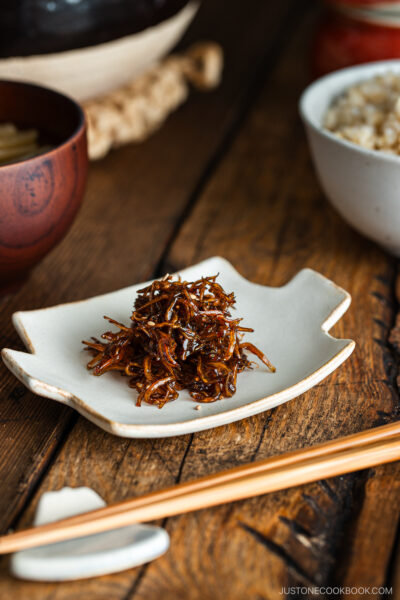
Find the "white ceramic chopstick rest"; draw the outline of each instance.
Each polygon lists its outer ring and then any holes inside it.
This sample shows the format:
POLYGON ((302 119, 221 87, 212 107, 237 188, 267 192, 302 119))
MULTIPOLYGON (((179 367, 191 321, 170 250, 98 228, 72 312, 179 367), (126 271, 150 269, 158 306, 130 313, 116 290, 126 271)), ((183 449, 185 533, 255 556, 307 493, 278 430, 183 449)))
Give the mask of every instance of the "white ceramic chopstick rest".
MULTIPOLYGON (((169 537, 167 532, 159 527, 136 524, 115 530, 58 543, 21 551, 12 555, 10 563, 11 572, 14 576, 22 579, 42 581, 61 581, 88 578, 125 570, 148 562, 164 554, 169 546, 169 537)), ((90 488, 85 487, 75 488, 66 487, 58 491, 44 493, 39 502, 34 521, 35 526, 41 525, 100 508, 106 505, 102 498, 90 488)))

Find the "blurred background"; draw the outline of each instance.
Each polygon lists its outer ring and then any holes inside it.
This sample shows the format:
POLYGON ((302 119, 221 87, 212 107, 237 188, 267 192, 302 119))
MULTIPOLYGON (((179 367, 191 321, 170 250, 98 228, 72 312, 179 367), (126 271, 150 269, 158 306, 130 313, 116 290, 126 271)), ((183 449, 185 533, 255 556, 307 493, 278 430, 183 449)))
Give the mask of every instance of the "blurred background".
MULTIPOLYGON (((80 98, 93 97, 127 81, 170 50, 182 35, 197 11, 199 0, 2 0, 0 8, 0 78, 22 78, 61 88, 80 98), (84 72, 87 78, 82 89, 69 79, 73 76, 81 83, 84 72), (149 35, 149 28, 156 34, 153 40, 141 39, 146 30, 149 35), (101 53, 101 62, 96 62, 96 50, 101 53), (118 40, 125 44, 118 53, 118 40), (57 71, 57 67, 63 72, 62 78, 57 71), (101 71, 94 74, 91 68, 101 71), (140 48, 140 40, 145 45, 140 48)), ((316 76, 350 65, 377 60, 400 57, 400 2, 393 0, 327 0, 321 3, 321 15, 315 29, 311 53, 312 74, 316 76)))

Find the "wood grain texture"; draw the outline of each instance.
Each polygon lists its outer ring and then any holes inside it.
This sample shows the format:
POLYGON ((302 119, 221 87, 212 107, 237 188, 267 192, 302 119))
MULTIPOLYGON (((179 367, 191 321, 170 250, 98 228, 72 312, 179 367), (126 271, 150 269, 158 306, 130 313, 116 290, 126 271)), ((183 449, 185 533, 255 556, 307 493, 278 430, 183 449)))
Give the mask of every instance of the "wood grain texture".
MULTIPOLYGON (((248 117, 236 130, 238 134, 203 174, 209 145, 203 149, 196 169, 188 160, 191 177, 165 167, 162 159, 182 164, 186 157, 188 139, 214 138, 214 131, 203 132, 204 122, 192 123, 198 106, 206 106, 204 97, 184 107, 150 143, 113 154, 95 170, 81 218, 72 231, 70 245, 41 267, 40 278, 29 283, 30 302, 44 303, 46 295, 39 290, 39 281, 57 281, 62 299, 88 294, 91 285, 97 293, 131 282, 130 277, 145 278, 163 256, 162 270, 174 270, 215 254, 226 256, 248 279, 270 285, 282 285, 305 265, 317 269, 353 294, 353 306, 332 332, 339 336, 353 337, 358 344, 354 354, 338 371, 305 395, 264 414, 223 427, 187 436, 160 440, 124 440, 112 437, 80 418, 66 439, 19 523, 22 527, 31 521, 36 500, 44 491, 68 485, 89 485, 111 502, 219 470, 350 433, 393 419, 398 409, 397 357, 387 340, 399 306, 394 294, 395 262, 345 225, 324 200, 312 170, 304 136, 297 114, 297 98, 307 79, 304 66, 311 23, 299 20, 298 33, 278 61, 273 73, 264 72, 265 87, 248 117), (144 227, 132 230, 137 242, 122 243, 119 230, 131 219, 144 227), (76 257, 93 253, 105 257, 103 271, 95 270, 95 260, 73 267, 76 257), (174 195, 174 209, 160 205, 159 189, 174 195), (160 178, 155 186, 152 168, 156 163, 160 178), (133 173, 139 174, 138 189, 132 190, 133 173), (124 269, 119 273, 117 257, 123 257, 124 269), (189 205, 183 201, 188 189, 192 191, 189 205), (171 148, 171 135, 177 140, 177 147, 171 148), (168 241, 168 254, 159 250, 168 241), (163 244, 152 245, 159 235, 163 244), (61 275, 51 271, 59 265, 61 275)), ((171 550, 162 558, 141 568, 89 581, 65 584, 32 584, 14 581, 7 573, 6 560, 0 564, 0 599, 19 598, 55 600, 87 599, 176 600, 274 600, 282 597, 281 587, 348 582, 351 586, 364 586, 366 575, 380 584, 385 582, 399 512, 395 465, 355 474, 166 520, 164 524, 171 536, 171 550), (371 527, 371 515, 378 525, 371 527)), ((235 4, 243 26, 245 17, 259 36, 267 27, 256 13, 246 14, 235 4)), ((238 58, 247 43, 261 49, 246 31, 233 45, 232 56, 238 58)), ((225 115, 227 98, 208 97, 220 119, 225 115)), ((243 82, 244 62, 238 66, 243 82)))
POLYGON ((398 535, 397 543, 395 550, 391 567, 392 567, 390 575, 388 580, 388 584, 392 587, 394 600, 399 600, 400 596, 400 539, 398 535))
MULTIPOLYGON (((305 79, 299 64, 299 48, 292 47, 269 83, 239 137, 187 220, 169 256, 168 269, 180 267, 213 254, 225 255, 246 276, 257 282, 281 285, 303 266, 315 268, 349 290, 353 297, 353 307, 333 331, 357 339, 357 349, 351 359, 324 383, 299 399, 274 410, 258 449, 258 456, 290 448, 292 444, 305 445, 327 437, 334 437, 395 417, 398 410, 395 358, 386 341, 397 305, 393 293, 394 263, 376 248, 349 229, 333 212, 322 197, 309 164, 309 158, 296 114, 296 99, 305 79)), ((364 585, 365 579, 383 585, 399 516, 398 489, 393 482, 397 467, 383 467, 370 473, 364 486, 365 475, 341 478, 281 494, 227 508, 234 541, 225 549, 222 565, 215 554, 214 573, 219 582, 220 597, 241 598, 247 588, 247 597, 279 598, 281 587, 310 581, 316 584, 343 581, 352 585, 364 585), (240 524, 259 550, 263 546, 264 556, 248 551, 244 569, 238 548, 246 548, 246 540, 237 531, 240 524), (354 528, 353 495, 354 481, 360 481, 364 496, 354 528), (353 556, 343 556, 341 542, 349 525, 352 535, 353 556), (227 578, 222 570, 228 566, 241 572, 239 577, 227 578), (380 527, 367 527, 372 515, 380 527), (340 564, 345 568, 346 576, 339 580, 340 564)), ((195 521, 205 520, 198 527, 207 532, 206 513, 195 516, 183 516, 173 521, 174 532, 169 561, 181 564, 182 580, 188 586, 193 569, 191 565, 205 553, 197 548, 195 535, 185 558, 178 543, 173 544, 175 534, 180 540, 184 535, 175 532, 184 529, 188 537, 195 521)), ((137 593, 138 598, 152 597, 147 582, 157 580, 156 570, 163 568, 155 564, 149 567, 137 593)), ((186 458, 183 479, 198 471, 198 465, 189 472, 191 459, 196 463, 196 446, 194 442, 186 458)), ((175 592, 174 583, 169 583, 164 595, 172 598, 175 592)), ((216 533, 211 530, 207 538, 216 544, 216 533)), ((227 530, 221 528, 221 538, 227 530)))
MULTIPOLYGON (((369 471, 366 478, 362 479, 359 489, 360 498, 356 496, 353 509, 346 534, 341 546, 341 560, 337 567, 336 577, 342 585, 352 587, 354 582, 362 582, 363 586, 379 587, 384 584, 395 542, 396 534, 396 526, 399 516, 400 480, 400 472, 399 463, 388 466, 382 466, 369 471)), ((355 598, 362 598, 362 594, 353 594, 355 598)))
MULTIPOLYGON (((197 95, 169 121, 158 134, 143 145, 121 149, 91 168, 88 191, 79 217, 67 238, 35 271, 31 279, 17 295, 1 301, 2 346, 21 347, 9 321, 13 311, 41 307, 109 291, 151 277, 197 188, 198 189, 254 93, 254 83, 260 70, 265 71, 280 46, 288 19, 293 24, 294 17, 287 10, 294 2, 280 2, 271 7, 260 1, 253 4, 252 11, 243 11, 241 2, 231 2, 231 19, 227 20, 223 3, 206 1, 194 26, 183 44, 206 37, 222 42, 226 54, 227 64, 221 88, 214 95, 197 95)), ((2 393, 0 443, 1 527, 4 532, 13 521, 76 420, 70 410, 28 392, 1 366, 0 387, 2 393)), ((144 485, 136 492, 179 479, 182 459, 187 447, 187 438, 182 438, 171 447, 165 442, 158 442, 148 463, 139 458, 154 446, 150 442, 142 448, 118 440, 96 430, 84 421, 78 421, 72 444, 77 454, 67 449, 71 467, 78 470, 76 482, 94 485, 109 501, 131 494, 140 478, 144 485), (89 448, 100 450, 91 460, 89 448), (122 488, 115 484, 114 479, 120 480, 122 488), (102 462, 102 456, 110 458, 109 462, 102 462), (126 472, 127 463, 134 470, 126 472), (176 466, 170 459, 177 456, 176 466)), ((84 597, 124 597, 136 580, 136 574, 122 574, 122 585, 118 580, 88 582, 84 597)), ((40 587, 8 587, 1 581, 0 597, 44 596, 40 587)), ((61 466, 55 482, 50 475, 50 487, 58 487, 74 480, 68 468, 61 466)), ((55 591, 71 597, 80 586, 55 591)))
MULTIPOLYGON (((195 40, 208 37, 222 43, 226 53, 227 63, 222 86, 216 93, 194 95, 189 104, 176 113, 154 137, 139 146, 130 146, 113 153, 100 163, 92 165, 85 201, 77 220, 67 238, 35 270, 30 280, 17 295, 1 300, 1 346, 21 348, 21 344, 12 328, 10 315, 16 310, 34 309, 110 291, 151 277, 187 205, 230 130, 244 110, 247 96, 260 67, 275 47, 288 16, 288 7, 294 3, 289 0, 271 8, 261 1, 255 3, 252 11, 243 13, 240 2, 232 2, 232 20, 226 21, 223 2, 205 2, 190 32, 182 43, 184 47, 195 40)), ((63 436, 75 419, 71 411, 48 400, 35 397, 25 389, 0 365, 0 390, 2 398, 0 410, 0 480, 4 486, 0 501, 0 530, 5 531, 18 513, 29 492, 38 480, 63 436)))
MULTIPOLYGON (((335 578, 343 585, 351 585, 351 581, 363 581, 365 586, 378 587, 384 583, 393 589, 394 597, 398 598, 400 593, 399 581, 400 571, 399 553, 400 541, 399 505, 400 501, 400 463, 389 466, 382 466, 368 472, 365 477, 359 478, 354 501, 348 520, 348 525, 341 543, 340 553, 341 557, 336 566, 335 578)), ((396 315, 390 332, 381 322, 377 323, 383 329, 381 342, 387 351, 385 360, 387 372, 392 382, 395 400, 395 419, 399 418, 399 403, 397 399, 399 394, 400 366, 400 313, 398 309, 400 305, 400 284, 399 267, 397 266, 392 299, 396 306, 396 315)), ((389 416, 381 413, 383 420, 389 416)), ((361 595, 354 594, 354 598, 361 598, 361 595)))

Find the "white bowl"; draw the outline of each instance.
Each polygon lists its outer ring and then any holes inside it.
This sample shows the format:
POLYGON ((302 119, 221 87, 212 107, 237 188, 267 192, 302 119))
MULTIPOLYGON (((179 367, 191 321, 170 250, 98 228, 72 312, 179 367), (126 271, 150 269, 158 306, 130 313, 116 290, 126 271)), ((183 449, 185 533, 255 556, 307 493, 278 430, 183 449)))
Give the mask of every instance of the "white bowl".
POLYGON ((369 150, 340 138, 323 128, 322 121, 326 111, 334 99, 350 86, 379 74, 391 71, 400 74, 400 60, 387 60, 340 70, 319 79, 306 88, 300 99, 300 113, 305 125, 315 167, 323 190, 333 205, 346 221, 356 229, 381 245, 394 255, 400 256, 400 157, 373 150, 369 150))

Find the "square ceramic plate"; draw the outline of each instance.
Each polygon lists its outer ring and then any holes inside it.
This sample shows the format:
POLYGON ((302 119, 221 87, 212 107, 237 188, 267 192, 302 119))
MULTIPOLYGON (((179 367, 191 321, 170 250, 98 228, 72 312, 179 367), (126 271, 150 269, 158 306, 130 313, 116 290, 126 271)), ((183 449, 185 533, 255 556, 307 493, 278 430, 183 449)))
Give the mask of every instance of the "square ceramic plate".
POLYGON ((354 341, 333 338, 327 332, 346 310, 351 300, 349 294, 324 277, 309 269, 302 270, 287 284, 279 288, 270 288, 247 281, 224 259, 215 257, 179 272, 182 278, 190 281, 219 273, 219 281, 227 292, 234 291, 237 299, 237 315, 243 317, 243 326, 254 327, 255 333, 246 334, 246 338, 264 351, 276 368, 276 373, 271 373, 264 365, 238 375, 237 391, 234 397, 198 406, 185 391, 181 392, 179 398, 159 409, 151 405, 135 406, 136 392, 129 388, 119 373, 109 373, 97 378, 86 369, 88 357, 81 344, 81 340, 100 335, 110 326, 102 318, 106 314, 121 322, 128 322, 137 290, 148 284, 141 283, 112 293, 73 303, 27 312, 16 312, 12 321, 30 353, 6 349, 2 351, 3 360, 9 369, 34 393, 69 405, 99 426, 116 435, 135 438, 163 437, 189 433, 227 424, 269 409, 294 398, 318 383, 340 365, 354 350, 354 341))

